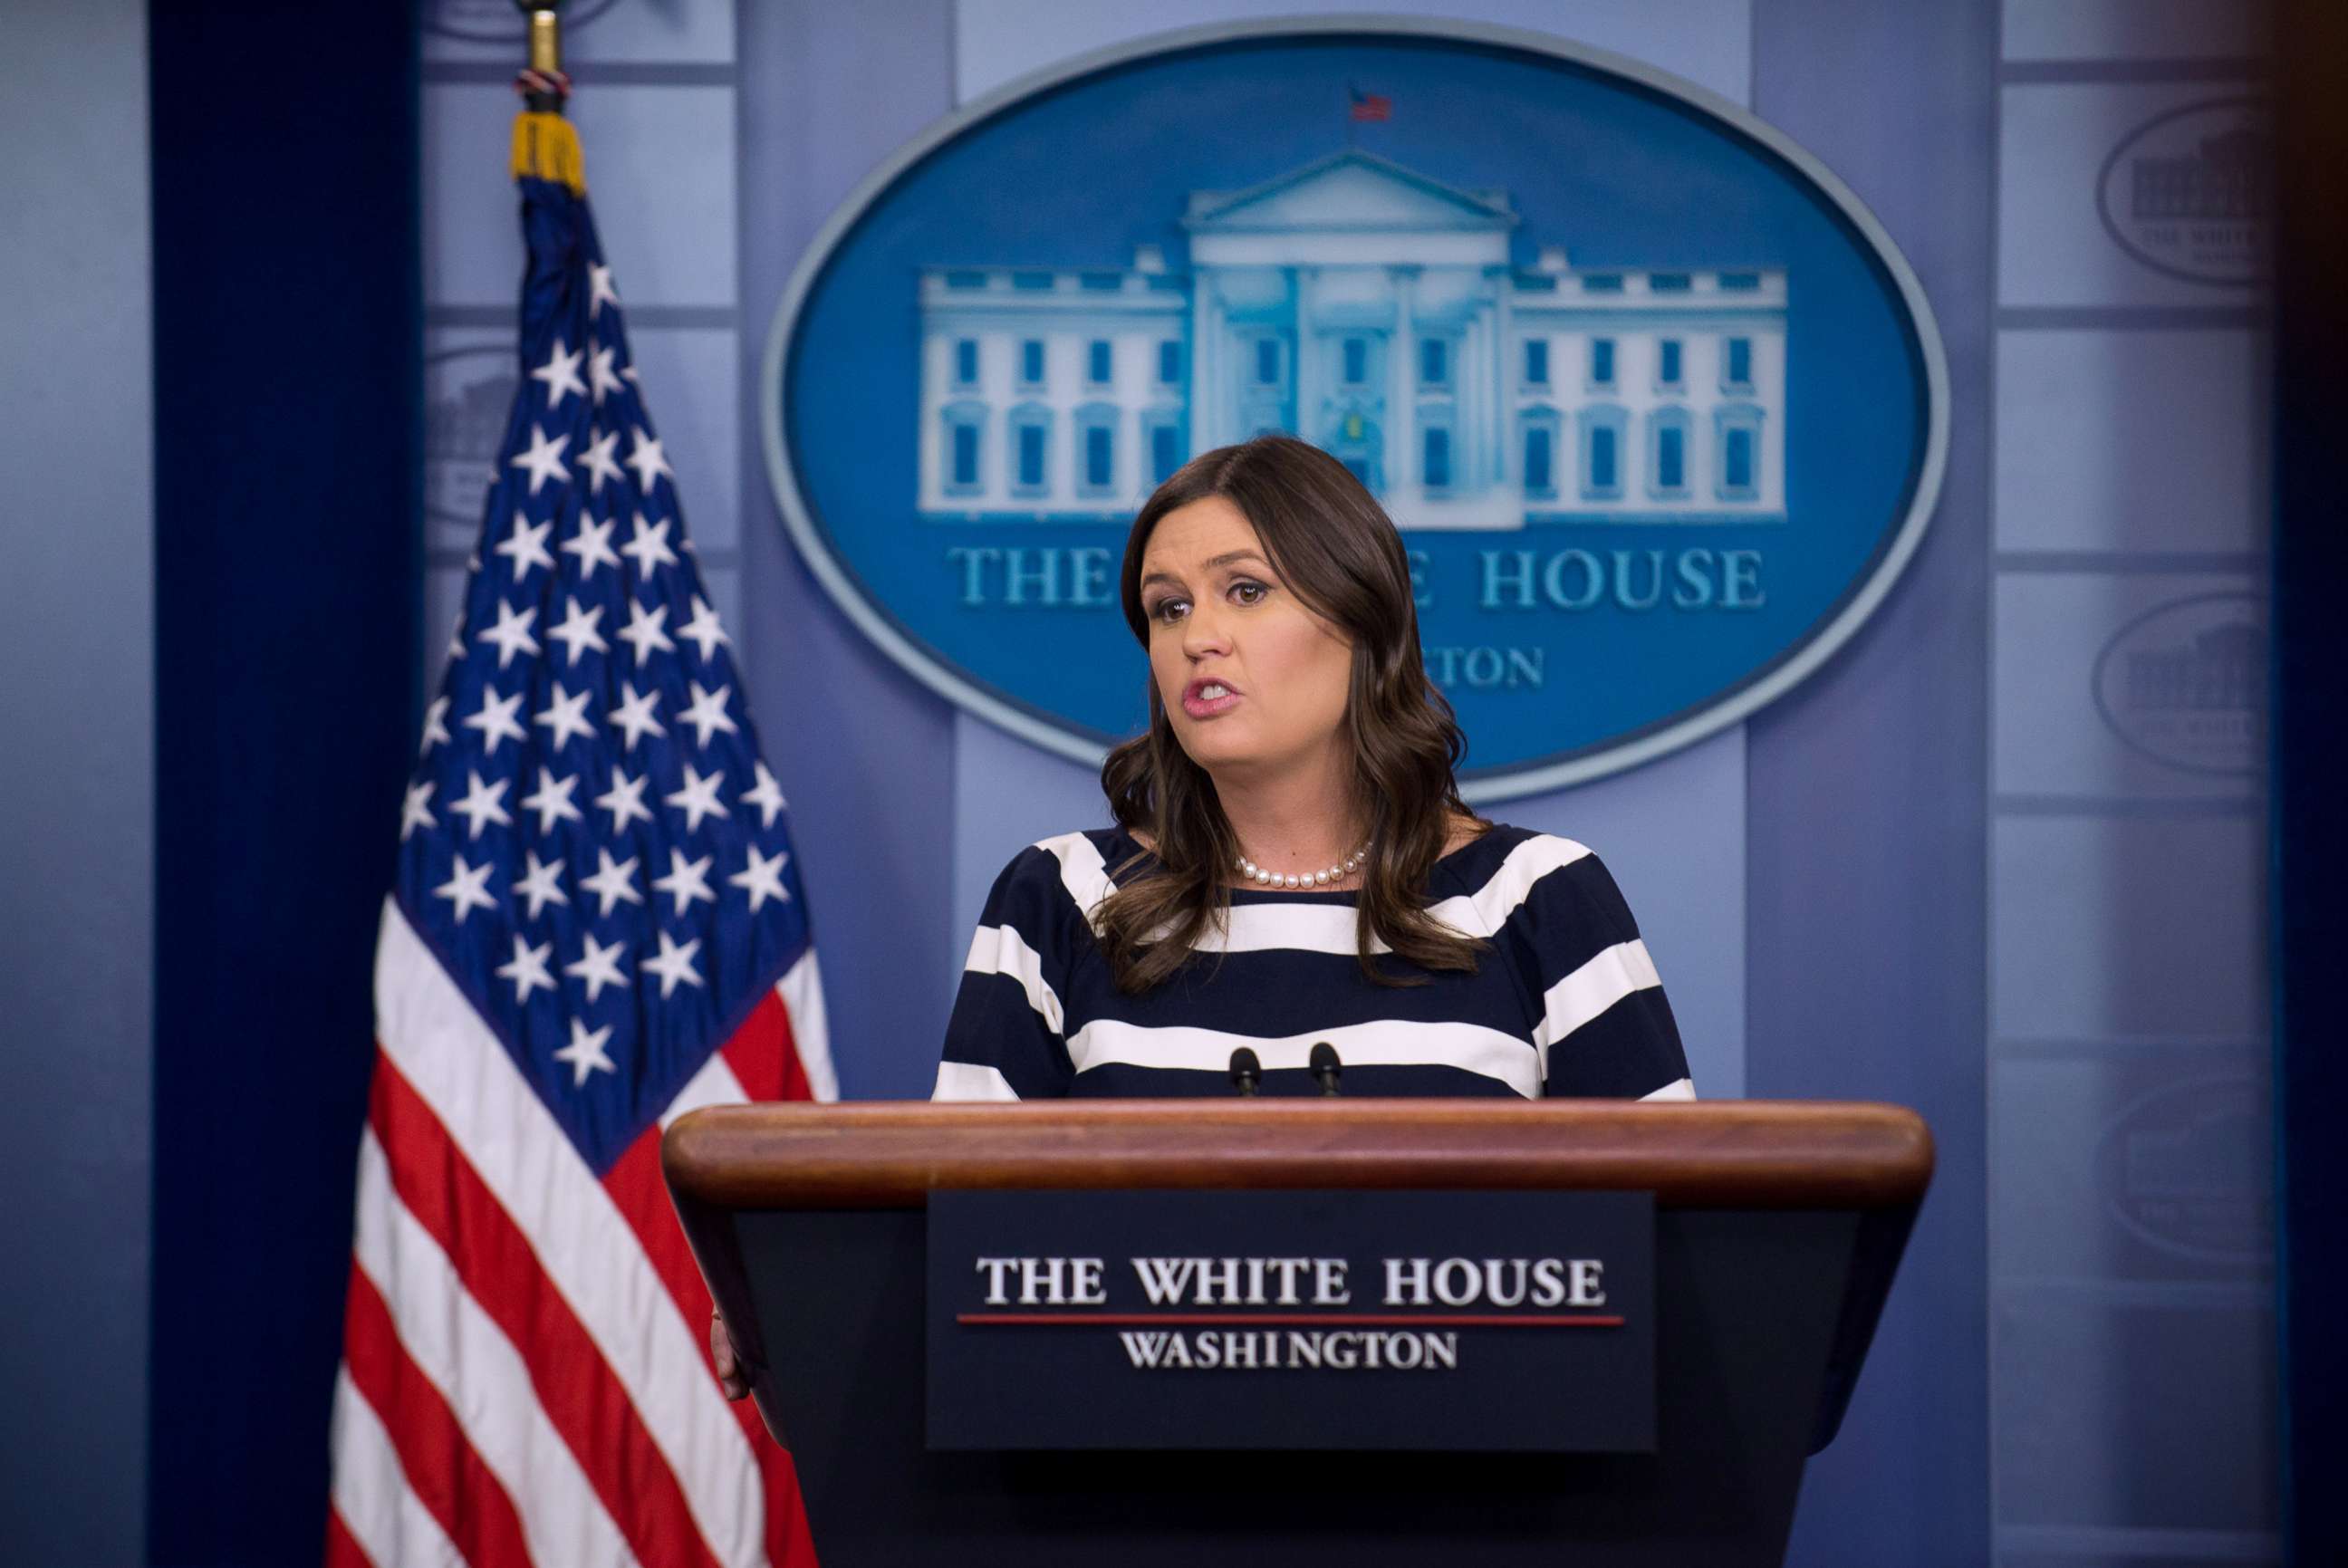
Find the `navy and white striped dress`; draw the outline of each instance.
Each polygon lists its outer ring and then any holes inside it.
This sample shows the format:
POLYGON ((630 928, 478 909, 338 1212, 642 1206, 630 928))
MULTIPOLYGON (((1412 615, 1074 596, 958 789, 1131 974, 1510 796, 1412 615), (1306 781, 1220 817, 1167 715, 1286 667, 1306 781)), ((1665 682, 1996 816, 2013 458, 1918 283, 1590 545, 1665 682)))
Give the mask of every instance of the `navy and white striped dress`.
POLYGON ((1374 986, 1358 970, 1354 893, 1235 890, 1228 930, 1203 937, 1200 959, 1143 995, 1121 995, 1088 924, 1088 913, 1114 887, 1110 873, 1141 849, 1117 828, 1062 835, 1020 851, 994 883, 971 947, 933 1093, 938 1100, 1229 1094, 1228 1064, 1234 1047, 1250 1046, 1263 1062, 1263 1094, 1318 1093, 1306 1065, 1311 1046, 1325 1039, 1340 1053, 1348 1094, 1694 1099, 1682 1044, 1654 968, 1622 897, 1596 854, 1570 840, 1500 825, 1438 861, 1430 874, 1427 904, 1451 929, 1489 939, 1474 975, 1430 971, 1423 986, 1374 986))

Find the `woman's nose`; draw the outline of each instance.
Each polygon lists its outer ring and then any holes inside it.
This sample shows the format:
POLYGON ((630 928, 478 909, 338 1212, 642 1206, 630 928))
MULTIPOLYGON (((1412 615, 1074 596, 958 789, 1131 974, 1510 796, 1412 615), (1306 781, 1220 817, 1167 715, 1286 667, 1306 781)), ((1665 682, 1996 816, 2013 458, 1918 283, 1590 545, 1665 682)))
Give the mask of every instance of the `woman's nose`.
POLYGON ((1183 646, 1186 654, 1195 658, 1209 654, 1229 651, 1229 638, 1219 608, 1201 604, 1194 608, 1184 623, 1183 646))

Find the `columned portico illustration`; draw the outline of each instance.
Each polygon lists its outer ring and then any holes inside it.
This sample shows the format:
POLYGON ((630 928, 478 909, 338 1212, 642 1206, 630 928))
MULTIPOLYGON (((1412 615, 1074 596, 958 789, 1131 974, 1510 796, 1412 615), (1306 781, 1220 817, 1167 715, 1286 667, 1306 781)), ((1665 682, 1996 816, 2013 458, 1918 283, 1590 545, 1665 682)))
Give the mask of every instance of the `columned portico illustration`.
POLYGON ((1504 191, 1459 188, 1351 149, 1241 191, 1193 191, 1181 219, 1188 255, 1173 265, 1156 245, 1140 246, 1129 269, 932 266, 922 273, 921 511, 936 520, 1124 521, 1154 486, 1190 454, 1275 429, 1303 436, 1344 460, 1406 529, 1507 530, 1568 522, 1776 521, 1784 518, 1786 275, 1759 267, 1675 271, 1571 265, 1563 245, 1537 245, 1532 266, 1518 264, 1519 217, 1504 191))

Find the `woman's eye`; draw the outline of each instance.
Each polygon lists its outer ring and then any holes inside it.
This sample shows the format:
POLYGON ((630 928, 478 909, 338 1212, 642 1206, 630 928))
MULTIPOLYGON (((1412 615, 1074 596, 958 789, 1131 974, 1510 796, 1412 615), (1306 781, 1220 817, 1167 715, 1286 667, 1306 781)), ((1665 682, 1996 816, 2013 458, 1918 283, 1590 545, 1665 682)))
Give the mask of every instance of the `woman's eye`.
POLYGON ((1169 622, 1179 619, 1188 607, 1188 601, 1169 596, 1156 603, 1148 611, 1151 619, 1162 622, 1169 622))
POLYGON ((1251 605, 1261 603, 1270 590, 1264 585, 1249 580, 1241 580, 1233 583, 1231 592, 1238 603, 1243 605, 1251 605))

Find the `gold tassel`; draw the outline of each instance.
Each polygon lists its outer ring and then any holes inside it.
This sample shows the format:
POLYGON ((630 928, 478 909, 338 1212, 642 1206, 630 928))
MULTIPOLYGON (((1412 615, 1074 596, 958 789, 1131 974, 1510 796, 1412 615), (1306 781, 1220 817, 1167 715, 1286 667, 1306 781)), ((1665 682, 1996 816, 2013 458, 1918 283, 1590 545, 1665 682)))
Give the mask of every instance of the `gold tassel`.
POLYGON ((585 192, 582 153, 575 128, 562 116, 551 113, 523 112, 515 119, 511 166, 514 178, 534 178, 562 183, 578 195, 585 192))

